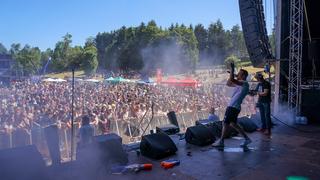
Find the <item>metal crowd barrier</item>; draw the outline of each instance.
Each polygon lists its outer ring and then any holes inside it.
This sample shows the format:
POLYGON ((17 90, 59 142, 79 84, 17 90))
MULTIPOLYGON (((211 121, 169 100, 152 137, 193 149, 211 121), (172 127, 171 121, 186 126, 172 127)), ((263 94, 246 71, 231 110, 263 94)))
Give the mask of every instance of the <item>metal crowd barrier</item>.
MULTIPOLYGON (((122 120, 118 119, 118 120, 113 119, 110 123, 110 128, 108 133, 115 133, 121 136, 124 144, 135 142, 140 140, 142 133, 145 128, 145 134, 149 134, 150 130, 154 129, 158 126, 164 125, 169 123, 168 119, 166 114, 162 115, 155 115, 151 121, 151 114, 148 114, 143 120, 139 126, 141 119, 135 118, 131 118, 122 120), (150 123, 148 127, 149 121, 150 123)), ((23 134, 18 135, 13 132, 9 133, 0 133, 0 149, 9 148, 19 147, 20 146, 33 144, 36 145, 40 153, 41 153, 45 160, 50 161, 50 157, 46 141, 44 134, 44 128, 34 126, 30 133, 25 133, 23 138, 23 134)), ((198 111, 194 112, 176 113, 177 120, 180 127, 180 132, 185 132, 188 127, 195 125, 195 121, 202 119, 206 119, 208 116, 208 111, 198 111)), ((61 157, 62 161, 69 161, 71 158, 71 128, 60 128, 58 132, 59 133, 60 147, 61 157)), ((76 146, 78 139, 79 128, 79 124, 75 123, 75 137, 74 141, 76 146)), ((225 109, 219 108, 216 113, 222 121, 225 109)), ((98 125, 93 125, 95 135, 101 135, 102 133, 99 129, 98 125)), ((242 114, 248 113, 247 111, 242 114)))

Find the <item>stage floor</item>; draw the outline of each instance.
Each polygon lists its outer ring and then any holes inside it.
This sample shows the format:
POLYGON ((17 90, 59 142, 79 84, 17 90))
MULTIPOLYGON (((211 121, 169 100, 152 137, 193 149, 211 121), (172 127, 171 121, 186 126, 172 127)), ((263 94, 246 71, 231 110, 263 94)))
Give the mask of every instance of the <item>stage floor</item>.
MULTIPOLYGON (((224 152, 210 146, 204 147, 198 147, 186 144, 184 140, 179 140, 177 136, 173 137, 179 150, 176 155, 166 158, 163 160, 171 158, 180 160, 180 165, 168 170, 162 169, 160 165, 161 160, 155 161, 138 155, 135 151, 129 152, 129 159, 130 163, 152 163, 154 168, 150 171, 143 171, 136 174, 132 173, 119 175, 112 175, 106 170, 102 168, 86 173, 86 170, 69 164, 58 167, 50 167, 50 177, 54 177, 53 179, 88 180, 125 179, 152 179, 150 180, 163 179, 167 180, 172 179, 206 179, 210 180, 215 179, 252 179, 267 180, 286 179, 290 176, 302 176, 310 179, 320 179, 320 132, 310 133, 305 133, 294 130, 280 124, 273 128, 273 134, 272 139, 268 139, 257 131, 248 135, 254 141, 250 144, 248 152, 239 146, 243 139, 234 138, 225 140, 225 147, 224 152)), ((303 126, 298 128, 309 131, 320 131, 320 125, 315 126, 303 126)))

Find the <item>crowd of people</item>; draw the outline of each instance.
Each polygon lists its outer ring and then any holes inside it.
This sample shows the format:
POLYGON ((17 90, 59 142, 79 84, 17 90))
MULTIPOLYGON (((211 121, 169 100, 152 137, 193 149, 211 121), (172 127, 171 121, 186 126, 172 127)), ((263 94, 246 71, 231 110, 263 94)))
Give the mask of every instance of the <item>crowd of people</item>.
MULTIPOLYGON (((130 83, 118 83, 114 84, 81 82, 76 82, 74 92, 74 122, 79 128, 82 115, 88 115, 90 118, 90 123, 96 126, 96 134, 109 133, 111 124, 116 121, 120 121, 135 124, 142 118, 147 111, 151 113, 151 107, 153 107, 154 116, 165 116, 168 111, 175 111, 177 114, 182 113, 204 111, 208 112, 210 108, 214 107, 219 116, 223 116, 224 111, 230 99, 230 95, 228 95, 228 89, 225 85, 205 84, 198 88, 180 87, 172 87, 157 85, 146 85, 130 83)), ((24 81, 12 83, 9 87, 0 87, 0 133, 5 137, 9 134, 13 134, 12 139, 14 145, 27 144, 31 136, 32 129, 46 127, 55 124, 61 129, 71 129, 71 117, 72 87, 71 82, 38 82, 24 81)), ((255 113, 255 105, 253 97, 247 96, 244 102, 242 113, 245 115, 255 113)))

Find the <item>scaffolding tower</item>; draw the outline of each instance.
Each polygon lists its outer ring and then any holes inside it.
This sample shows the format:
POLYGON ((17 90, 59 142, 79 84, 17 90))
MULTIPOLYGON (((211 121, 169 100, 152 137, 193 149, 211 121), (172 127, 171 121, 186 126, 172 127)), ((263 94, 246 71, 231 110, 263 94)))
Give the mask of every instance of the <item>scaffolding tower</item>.
POLYGON ((295 115, 300 115, 301 105, 301 90, 302 56, 302 52, 303 30, 303 0, 291 0, 290 11, 290 34, 289 57, 289 77, 288 105, 293 112, 295 112, 295 115))

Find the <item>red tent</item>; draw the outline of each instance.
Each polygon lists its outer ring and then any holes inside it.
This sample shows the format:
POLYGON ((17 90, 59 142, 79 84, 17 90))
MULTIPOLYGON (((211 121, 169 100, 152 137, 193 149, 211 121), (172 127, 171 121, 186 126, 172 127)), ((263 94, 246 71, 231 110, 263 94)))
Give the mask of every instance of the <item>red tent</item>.
POLYGON ((170 85, 172 86, 189 87, 197 87, 198 83, 198 82, 190 77, 188 77, 184 79, 177 79, 173 77, 169 77, 169 78, 160 82, 162 84, 170 85))

